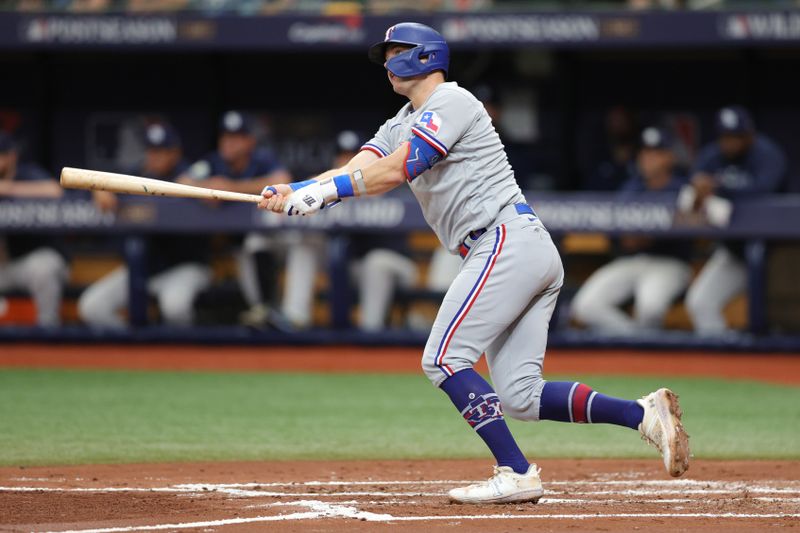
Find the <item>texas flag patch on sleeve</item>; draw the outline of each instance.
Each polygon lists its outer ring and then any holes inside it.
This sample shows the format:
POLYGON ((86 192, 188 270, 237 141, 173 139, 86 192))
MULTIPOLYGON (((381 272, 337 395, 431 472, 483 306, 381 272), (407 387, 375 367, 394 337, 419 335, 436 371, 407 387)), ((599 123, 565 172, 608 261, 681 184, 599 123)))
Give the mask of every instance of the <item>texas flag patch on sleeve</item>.
POLYGON ((432 111, 424 111, 420 116, 417 122, 417 126, 423 128, 435 136, 438 133, 442 124, 441 119, 437 113, 432 111))

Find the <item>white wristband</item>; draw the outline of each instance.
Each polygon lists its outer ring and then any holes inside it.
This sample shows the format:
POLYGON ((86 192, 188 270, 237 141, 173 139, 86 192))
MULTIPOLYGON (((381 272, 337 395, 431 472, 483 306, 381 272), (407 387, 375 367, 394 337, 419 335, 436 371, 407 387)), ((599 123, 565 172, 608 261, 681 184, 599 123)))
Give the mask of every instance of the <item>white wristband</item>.
POLYGON ((352 174, 359 196, 367 196, 367 189, 364 181, 363 172, 359 169, 355 169, 352 174))
POLYGON ((335 183, 332 178, 329 178, 319 182, 321 192, 324 200, 326 204, 334 201, 339 199, 338 191, 335 183))

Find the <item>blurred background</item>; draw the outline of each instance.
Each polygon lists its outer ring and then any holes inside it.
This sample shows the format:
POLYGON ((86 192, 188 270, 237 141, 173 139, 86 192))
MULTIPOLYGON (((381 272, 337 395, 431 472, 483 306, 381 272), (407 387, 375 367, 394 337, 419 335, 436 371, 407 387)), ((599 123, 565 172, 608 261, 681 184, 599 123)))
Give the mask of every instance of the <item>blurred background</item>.
POLYGON ((382 69, 366 60, 366 50, 394 23, 413 20, 436 27, 452 46, 451 78, 483 100, 502 139, 522 190, 556 237, 568 275, 551 328, 551 344, 562 346, 670 346, 795 350, 800 346, 800 286, 794 276, 800 265, 800 68, 800 3, 791 1, 635 0, 617 2, 462 0, 395 1, 251 0, 0 0, 0 339, 196 341, 258 343, 267 341, 422 345, 444 291, 458 269, 459 259, 441 249, 406 187, 384 197, 345 204, 319 216, 298 221, 265 214, 247 205, 63 191, 55 183, 63 166, 122 172, 256 194, 269 181, 304 180, 351 157, 405 101, 391 91, 382 69))

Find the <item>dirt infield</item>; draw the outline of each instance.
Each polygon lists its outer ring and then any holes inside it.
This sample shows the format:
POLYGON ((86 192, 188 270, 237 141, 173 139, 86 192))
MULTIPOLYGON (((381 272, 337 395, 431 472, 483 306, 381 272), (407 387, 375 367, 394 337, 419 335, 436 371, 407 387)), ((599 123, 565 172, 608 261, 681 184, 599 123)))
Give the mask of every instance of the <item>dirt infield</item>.
POLYGON ((796 462, 696 462, 686 477, 676 481, 665 476, 658 461, 547 460, 541 463, 546 492, 539 504, 478 506, 450 504, 446 497, 447 489, 470 480, 488 477, 488 461, 449 461, 226 463, 16 468, 0 468, 0 529, 7 531, 92 531, 101 532, 161 530, 176 531, 451 531, 467 532, 490 531, 761 531, 775 527, 800 528, 800 465, 796 462))
MULTIPOLYGON (((419 531, 645 531, 760 531, 778 527, 800 529, 800 461, 695 461, 684 479, 668 479, 658 459, 648 460, 542 460, 545 495, 538 505, 473 506, 449 504, 445 495, 449 488, 490 476, 490 461, 441 461, 196 463, 0 468, 0 531, 78 531, 85 532, 170 531, 419 531)), ((281 348, 141 346, 84 346, 8 345, 0 348, 0 367, 103 368, 154 370, 373 372, 419 372, 419 349, 315 348, 281 348)), ((800 357, 788 355, 643 352, 556 351, 547 355, 547 373, 711 376, 800 385, 800 357)))

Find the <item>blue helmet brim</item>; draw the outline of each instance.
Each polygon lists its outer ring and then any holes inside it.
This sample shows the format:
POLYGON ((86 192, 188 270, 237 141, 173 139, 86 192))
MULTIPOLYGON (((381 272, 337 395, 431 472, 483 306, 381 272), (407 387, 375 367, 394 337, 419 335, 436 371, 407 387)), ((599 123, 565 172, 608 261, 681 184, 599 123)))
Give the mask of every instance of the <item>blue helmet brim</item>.
POLYGON ((418 46, 418 43, 407 42, 403 41, 382 41, 372 45, 368 51, 368 56, 371 61, 382 66, 386 61, 385 54, 388 47, 393 44, 405 45, 407 46, 414 47, 418 46))

